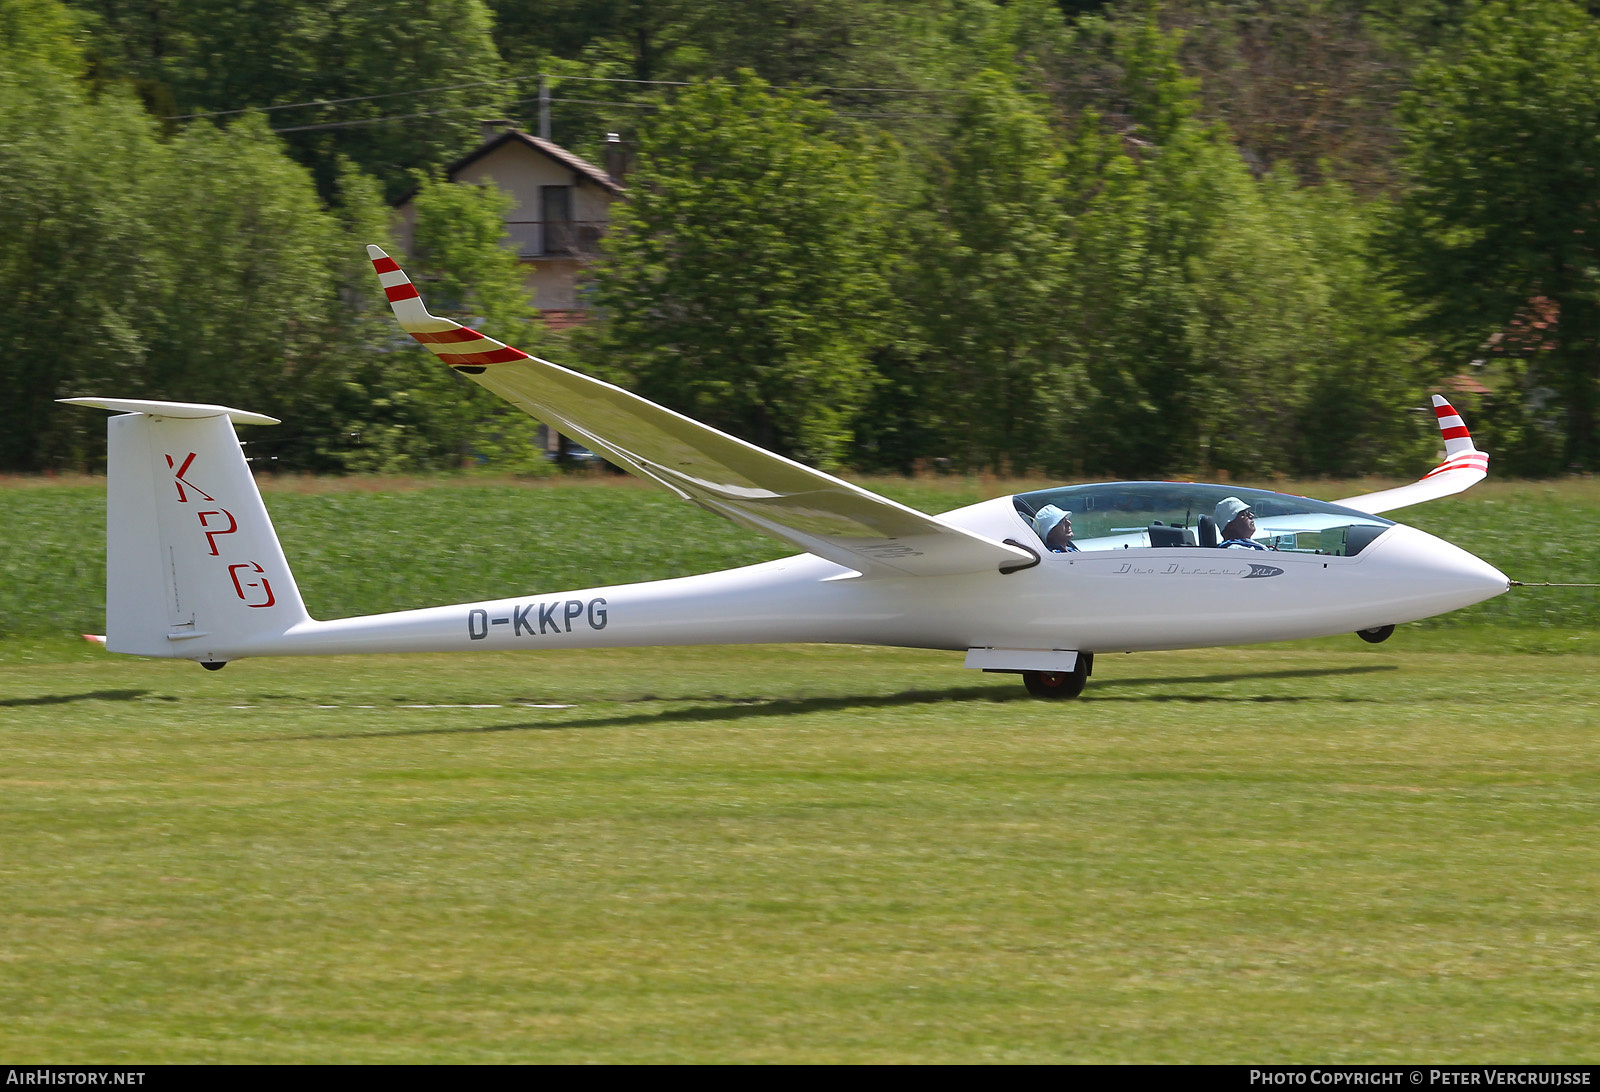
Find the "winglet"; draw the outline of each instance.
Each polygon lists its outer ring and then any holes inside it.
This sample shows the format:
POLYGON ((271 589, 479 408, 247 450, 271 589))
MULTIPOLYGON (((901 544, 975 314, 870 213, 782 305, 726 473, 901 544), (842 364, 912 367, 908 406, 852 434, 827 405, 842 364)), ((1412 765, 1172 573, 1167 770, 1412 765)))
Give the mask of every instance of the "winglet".
POLYGON ((397 263, 376 245, 367 245, 367 251, 396 317, 403 329, 409 333, 448 330, 458 325, 454 322, 431 315, 424 305, 416 288, 397 263))
POLYGON ((1446 462, 1461 454, 1476 451, 1469 432, 1462 418, 1446 399, 1439 395, 1432 395, 1432 401, 1436 416, 1446 447, 1446 462))
POLYGON ((1373 514, 1381 513, 1464 491, 1487 476, 1488 455, 1477 449, 1463 420, 1446 398, 1435 394, 1431 400, 1445 446, 1445 459, 1413 484, 1335 502, 1342 506, 1373 514))
POLYGON ((368 244, 367 251, 401 328, 427 347, 444 362, 457 370, 472 374, 482 374, 486 365, 528 358, 527 354, 449 319, 430 314, 415 287, 399 265, 379 247, 368 244))

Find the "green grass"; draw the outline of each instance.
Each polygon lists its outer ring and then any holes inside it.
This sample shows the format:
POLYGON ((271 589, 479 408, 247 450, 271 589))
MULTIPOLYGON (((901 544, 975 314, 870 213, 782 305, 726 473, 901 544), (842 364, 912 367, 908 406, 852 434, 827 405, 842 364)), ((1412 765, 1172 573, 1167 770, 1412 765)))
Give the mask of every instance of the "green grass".
MULTIPOLYGON (((1037 703, 1011 678, 962 671, 958 655, 871 648, 782 647, 241 661, 220 672, 113 656, 62 635, 101 629, 103 484, 12 482, 0 490, 0 639, 0 1055, 13 1062, 492 1061, 1593 1061, 1600 967, 1600 652, 1594 591, 1523 589, 1368 646, 1348 637, 1261 648, 1101 657, 1082 701, 1037 703)), ((698 572, 782 555, 784 548, 628 482, 359 481, 273 483, 267 499, 312 612, 324 617, 698 572)), ((1519 580, 1594 580, 1600 569, 1600 485, 1493 483, 1400 516, 1475 551, 1519 580)), ((873 487, 932 512, 1012 490, 1002 482, 872 482, 873 487)), ((1334 498, 1364 485, 1285 487, 1334 498)))
POLYGON ((1592 1061, 1600 1045, 1593 1008, 1600 975, 1599 657, 1418 653, 1400 637, 1374 650, 1352 639, 1295 647, 1102 657, 1082 701, 1030 701, 1012 678, 961 671, 957 654, 817 646, 238 662, 215 675, 184 664, 123 659, 64 641, 0 643, 0 1054, 12 1062, 493 1061, 1592 1061))
MULTIPOLYGON (((685 575, 775 558, 793 551, 627 478, 516 484, 466 478, 413 482, 370 480, 268 482, 267 502, 312 615, 327 618, 685 575)), ((39 485, 14 481, 0 488, 0 635, 54 636, 103 630, 104 483, 39 485)), ((1402 520, 1461 544, 1519 581, 1600 582, 1600 481, 1577 479, 1552 483, 1486 483, 1465 494, 1396 513, 1402 520)), ((1600 627, 1600 594, 1592 589, 1526 589, 1411 628, 1459 630, 1486 624, 1513 629, 1595 630, 1600 627)), ((868 485, 923 510, 937 512, 1035 484, 948 479, 871 481, 868 485)), ((1281 487, 1335 499, 1387 483, 1314 483, 1281 487)))

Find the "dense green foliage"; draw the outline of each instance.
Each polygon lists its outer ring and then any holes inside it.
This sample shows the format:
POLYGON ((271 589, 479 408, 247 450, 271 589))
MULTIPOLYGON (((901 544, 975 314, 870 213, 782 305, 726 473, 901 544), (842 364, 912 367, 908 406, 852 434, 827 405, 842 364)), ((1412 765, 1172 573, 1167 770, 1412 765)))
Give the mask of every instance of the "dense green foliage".
POLYGON ((341 156, 385 180, 391 198, 407 185, 407 171, 443 165, 477 134, 475 116, 485 116, 504 98, 503 89, 481 86, 504 75, 491 34, 492 19, 481 0, 389 0, 381 4, 328 0, 313 3, 276 0, 68 0, 87 15, 94 32, 88 54, 97 82, 130 82, 159 116, 229 115, 250 107, 269 109, 294 156, 312 168, 324 195, 332 195, 341 156), (376 119, 426 110, 426 124, 377 123, 376 119), (410 93, 423 89, 451 88, 428 95, 420 107, 410 93), (310 102, 336 104, 280 110, 276 108, 310 102))
POLYGON ((700 84, 659 114, 642 146, 630 198, 616 213, 607 261, 596 272, 595 300, 607 313, 593 356, 621 369, 631 389, 751 440, 825 465, 837 462, 872 379, 865 355, 879 335, 883 291, 878 269, 884 251, 880 204, 870 157, 827 133, 828 112, 794 93, 777 94, 753 76, 700 84))
MULTIPOLYGON (((1061 313, 1072 278, 1064 188, 1065 159, 1033 102, 1018 92, 1004 75, 988 70, 978 75, 954 104, 954 122, 931 149, 904 230, 906 260, 895 270, 896 294, 901 303, 898 354, 888 355, 890 378, 914 388, 901 412, 921 425, 922 443, 937 443, 962 466, 1059 467, 1076 454, 1072 426, 1083 366, 1069 354, 1070 315, 1061 313), (904 356, 910 376, 896 375, 892 364, 904 356)), ((901 461, 929 452, 902 448, 901 461)))
POLYGON ((820 464, 903 471, 917 465, 1098 475, 1416 472, 1438 447, 1423 407, 1429 389, 1454 391, 1502 470, 1600 469, 1600 259, 1594 254, 1600 69, 1600 18, 1575 0, 1370 4, 1349 0, 1116 0, 1112 2, 801 0, 754 6, 732 0, 407 0, 402 5, 199 0, 0 0, 0 289, 25 319, 0 334, 0 373, 14 394, 0 410, 0 469, 93 467, 101 450, 96 421, 51 400, 88 391, 240 402, 291 422, 269 457, 298 468, 405 469, 475 461, 532 469, 531 428, 393 337, 360 247, 388 236, 384 198, 421 187, 413 271, 439 309, 483 317, 502 338, 560 357, 767 446, 820 464), (606 130, 620 131, 633 150, 629 190, 590 288, 603 316, 572 344, 545 343, 500 242, 493 195, 454 194, 428 181, 478 140, 477 119, 508 116, 533 127, 539 78, 553 89, 555 137, 594 157, 606 130))
POLYGON ((1402 112, 1409 136, 1405 165, 1412 183, 1401 203, 1394 234, 1413 291, 1441 341, 1462 352, 1494 356, 1515 417, 1544 417, 1556 427, 1545 434, 1551 466, 1600 467, 1600 21, 1561 0, 1505 0, 1483 6, 1466 21, 1458 48, 1429 58, 1402 112), (1505 337, 1510 321, 1544 311, 1551 327, 1505 337))
POLYGON ((110 90, 91 100, 81 85, 48 65, 0 69, 0 287, 14 317, 0 332, 0 378, 10 395, 0 407, 0 465, 29 470, 91 462, 103 445, 101 422, 52 401, 58 397, 91 393, 242 404, 282 416, 304 429, 324 422, 331 381, 346 360, 360 352, 362 326, 339 286, 350 284, 357 244, 339 218, 322 207, 304 169, 284 156, 259 116, 246 116, 225 127, 197 126, 162 141, 153 122, 128 97, 110 90))

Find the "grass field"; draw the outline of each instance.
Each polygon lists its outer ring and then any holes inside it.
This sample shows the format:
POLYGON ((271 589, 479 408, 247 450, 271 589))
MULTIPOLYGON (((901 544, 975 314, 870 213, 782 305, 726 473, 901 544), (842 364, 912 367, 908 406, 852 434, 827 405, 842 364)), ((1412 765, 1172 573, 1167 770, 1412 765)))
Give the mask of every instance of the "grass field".
POLYGON ((222 672, 107 657, 66 644, 8 643, 1 669, 0 1054, 12 1061, 1592 1061, 1600 1047, 1600 758, 1595 656, 1439 656, 1348 644, 1106 657, 1082 701, 1032 702, 1011 679, 963 672, 954 654, 820 647, 242 662, 222 672))
MULTIPOLYGON (((1372 648, 1351 637, 1269 647, 1101 658, 1083 700, 1036 703, 1011 678, 962 671, 958 654, 812 646, 243 661, 223 671, 115 657, 60 635, 98 622, 99 496, 94 485, 2 489, 0 707, 0 1053, 8 1062, 357 1061, 1593 1061, 1600 1048, 1600 655, 1592 597, 1528 589, 1372 648)), ((629 485, 286 486, 267 496, 314 613, 325 615, 692 571, 778 552, 629 485), (639 518, 655 537, 617 534, 639 518)), ((1405 514, 1525 579, 1595 580, 1600 488, 1580 483, 1494 488, 1405 514)), ((899 496, 934 510, 977 499, 981 484, 906 484, 899 496)))

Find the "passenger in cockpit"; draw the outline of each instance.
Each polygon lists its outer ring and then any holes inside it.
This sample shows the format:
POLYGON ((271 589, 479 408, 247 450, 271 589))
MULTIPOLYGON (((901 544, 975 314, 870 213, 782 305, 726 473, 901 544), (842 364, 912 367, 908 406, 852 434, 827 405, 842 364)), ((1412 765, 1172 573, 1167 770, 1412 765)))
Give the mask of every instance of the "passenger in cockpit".
POLYGON ((1219 548, 1235 548, 1261 550, 1266 551, 1268 547, 1253 540, 1256 529, 1253 513, 1249 505, 1236 497, 1228 497, 1218 503, 1215 510, 1214 521, 1222 530, 1219 548))
POLYGON ((1046 505, 1034 515, 1032 523, 1034 529, 1046 546, 1052 552, 1081 552, 1073 541, 1073 531, 1070 518, 1071 513, 1053 505, 1046 505))

